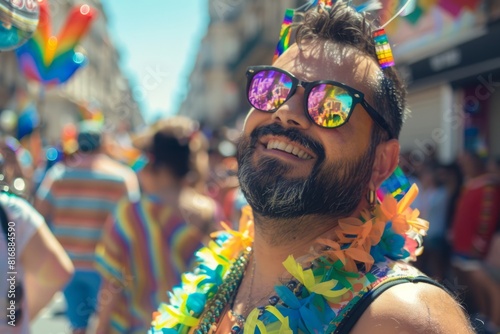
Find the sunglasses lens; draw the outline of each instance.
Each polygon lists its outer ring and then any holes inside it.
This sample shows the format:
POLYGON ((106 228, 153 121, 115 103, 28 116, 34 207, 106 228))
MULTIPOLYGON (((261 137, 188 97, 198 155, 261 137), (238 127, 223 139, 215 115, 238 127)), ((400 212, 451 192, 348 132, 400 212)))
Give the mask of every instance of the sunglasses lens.
POLYGON ((344 124, 347 120, 353 103, 353 99, 349 92, 342 88, 331 84, 319 84, 311 89, 308 99, 308 112, 312 119, 320 126, 328 128, 334 128, 344 124))
POLYGON ((262 70, 255 74, 249 84, 248 91, 248 99, 252 106, 257 109, 263 111, 273 111, 279 108, 286 100, 292 88, 292 79, 285 74, 274 70, 262 70))

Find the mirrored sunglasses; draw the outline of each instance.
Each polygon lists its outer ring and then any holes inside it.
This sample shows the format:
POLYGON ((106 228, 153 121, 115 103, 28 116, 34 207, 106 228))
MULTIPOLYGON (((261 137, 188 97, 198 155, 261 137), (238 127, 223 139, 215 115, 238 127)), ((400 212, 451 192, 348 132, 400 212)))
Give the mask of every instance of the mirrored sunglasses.
POLYGON ((247 69, 247 98, 252 107, 258 110, 271 113, 276 111, 289 99, 293 96, 299 86, 304 87, 304 110, 309 119, 318 126, 325 128, 337 128, 347 123, 356 105, 361 104, 375 122, 389 134, 389 140, 394 137, 386 121, 377 111, 366 102, 363 93, 349 86, 335 81, 325 80, 310 82, 301 81, 287 71, 271 66, 252 66, 247 69))

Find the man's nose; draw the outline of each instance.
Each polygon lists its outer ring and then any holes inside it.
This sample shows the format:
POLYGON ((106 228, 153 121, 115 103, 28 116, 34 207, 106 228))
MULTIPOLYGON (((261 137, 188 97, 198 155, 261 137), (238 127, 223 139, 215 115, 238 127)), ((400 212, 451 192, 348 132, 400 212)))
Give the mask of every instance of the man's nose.
POLYGON ((311 125, 311 120, 306 116, 306 112, 304 109, 304 87, 299 86, 293 96, 281 106, 279 107, 277 111, 272 114, 273 121, 281 123, 284 126, 299 127, 297 128, 308 129, 311 125))

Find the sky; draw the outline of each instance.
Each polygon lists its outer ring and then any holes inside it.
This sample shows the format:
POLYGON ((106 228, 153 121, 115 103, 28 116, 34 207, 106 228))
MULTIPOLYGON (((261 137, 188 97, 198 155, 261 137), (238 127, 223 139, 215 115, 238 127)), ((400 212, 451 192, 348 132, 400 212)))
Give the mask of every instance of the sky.
POLYGON ((133 1, 102 0, 108 19, 108 25, 110 36, 121 55, 120 65, 126 76, 130 79, 134 95, 142 110, 146 123, 150 123, 160 117, 175 114, 186 94, 189 82, 189 75, 193 67, 201 40, 205 33, 209 22, 208 9, 208 0, 155 0, 133 1))

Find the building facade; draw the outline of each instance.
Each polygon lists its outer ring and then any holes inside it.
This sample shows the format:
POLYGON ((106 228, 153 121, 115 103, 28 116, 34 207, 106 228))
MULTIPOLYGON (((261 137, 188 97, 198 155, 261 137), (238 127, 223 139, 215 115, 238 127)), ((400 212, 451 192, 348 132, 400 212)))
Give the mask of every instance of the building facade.
POLYGON ((245 71, 248 65, 271 64, 276 45, 278 40, 285 9, 297 7, 303 1, 287 0, 255 0, 251 1, 237 0, 209 0, 210 23, 205 36, 202 41, 195 65, 190 77, 190 88, 185 100, 180 107, 179 113, 199 120, 211 128, 216 128, 222 125, 234 125, 240 123, 249 108, 245 95, 245 71))
POLYGON ((448 1, 431 1, 417 0, 415 9, 411 15, 398 18, 386 29, 395 55, 396 63, 406 80, 409 88, 408 103, 410 111, 401 135, 401 148, 407 152, 408 165, 417 165, 433 156, 441 163, 452 163, 463 150, 471 150, 482 156, 500 156, 500 135, 496 129, 500 126, 500 46, 497 42, 500 38, 500 2, 492 0, 448 1))

